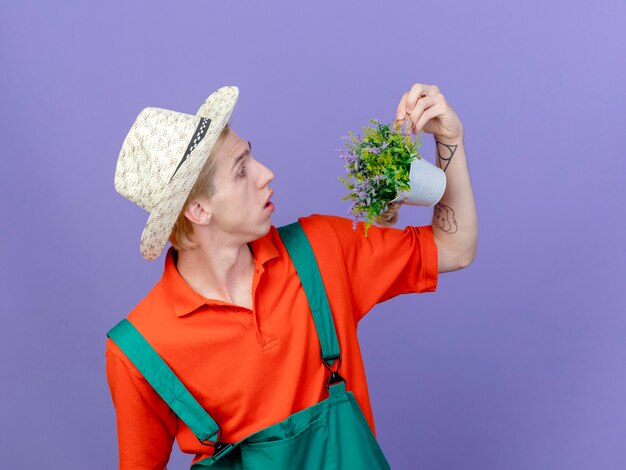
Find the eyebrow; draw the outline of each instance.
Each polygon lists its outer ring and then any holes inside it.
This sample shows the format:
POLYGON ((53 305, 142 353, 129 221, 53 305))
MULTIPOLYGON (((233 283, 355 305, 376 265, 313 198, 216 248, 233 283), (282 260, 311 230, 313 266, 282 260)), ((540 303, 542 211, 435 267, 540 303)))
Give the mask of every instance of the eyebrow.
POLYGON ((235 159, 233 166, 231 169, 231 173, 240 161, 244 158, 249 155, 251 150, 252 146, 250 141, 247 141, 249 146, 249 148, 247 149, 240 155, 235 159))

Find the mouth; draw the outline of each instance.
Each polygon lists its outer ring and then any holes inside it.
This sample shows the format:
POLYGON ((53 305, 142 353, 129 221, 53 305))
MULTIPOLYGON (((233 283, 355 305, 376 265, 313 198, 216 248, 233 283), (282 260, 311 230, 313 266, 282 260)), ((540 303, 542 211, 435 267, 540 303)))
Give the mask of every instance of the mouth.
POLYGON ((274 193, 274 191, 272 190, 269 195, 265 205, 264 208, 264 210, 268 210, 272 212, 275 210, 275 206, 274 205, 270 200, 274 193))

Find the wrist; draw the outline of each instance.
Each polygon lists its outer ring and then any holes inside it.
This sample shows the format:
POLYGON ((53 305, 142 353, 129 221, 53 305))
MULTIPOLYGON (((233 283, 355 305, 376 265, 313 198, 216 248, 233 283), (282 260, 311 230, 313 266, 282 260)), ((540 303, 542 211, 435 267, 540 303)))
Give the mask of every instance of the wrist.
POLYGON ((454 136, 446 136, 434 135, 435 140, 443 144, 454 145, 458 145, 463 143, 463 133, 461 133, 454 136))

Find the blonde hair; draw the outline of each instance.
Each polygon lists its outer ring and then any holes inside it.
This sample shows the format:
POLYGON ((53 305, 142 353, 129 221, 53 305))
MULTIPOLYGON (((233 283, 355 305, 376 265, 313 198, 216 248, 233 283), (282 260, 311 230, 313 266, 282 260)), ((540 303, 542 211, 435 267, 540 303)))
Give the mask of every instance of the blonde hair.
POLYGON ((195 248, 198 244, 191 241, 190 236, 193 232, 193 226, 184 213, 188 205, 192 200, 200 198, 210 199, 215 192, 214 178, 217 167, 216 162, 216 157, 226 137, 231 130, 228 123, 227 123, 218 137, 206 161, 179 214, 170 234, 169 240, 177 251, 188 249, 195 248))

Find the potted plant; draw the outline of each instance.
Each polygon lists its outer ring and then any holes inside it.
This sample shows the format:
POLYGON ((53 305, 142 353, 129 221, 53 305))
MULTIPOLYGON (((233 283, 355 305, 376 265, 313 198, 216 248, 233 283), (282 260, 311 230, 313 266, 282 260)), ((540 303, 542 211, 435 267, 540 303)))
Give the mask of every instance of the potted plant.
POLYGON ((350 193, 341 200, 351 199, 353 203, 348 212, 353 218, 353 229, 355 229, 359 218, 365 218, 364 231, 366 238, 368 229, 374 221, 381 225, 394 225, 398 218, 397 212, 401 204, 433 206, 441 199, 445 190, 446 179, 444 171, 422 158, 418 150, 421 145, 419 136, 413 141, 410 134, 411 128, 408 118, 404 123, 396 122, 392 125, 382 123, 376 119, 369 119, 376 127, 363 127, 364 136, 356 136, 349 130, 349 137, 342 137, 348 148, 339 156, 344 162, 348 179, 338 178, 348 189, 350 193))

